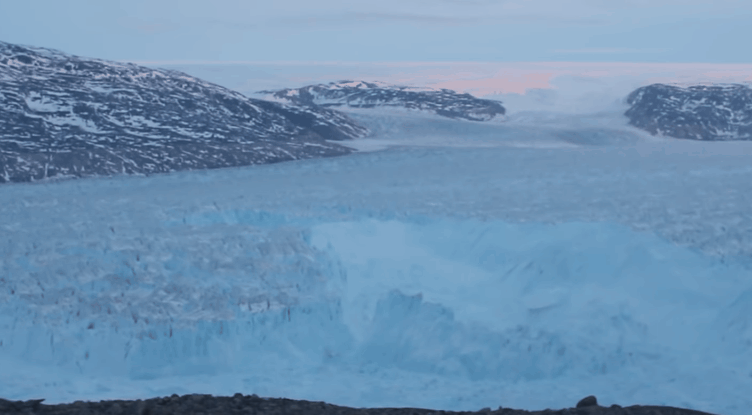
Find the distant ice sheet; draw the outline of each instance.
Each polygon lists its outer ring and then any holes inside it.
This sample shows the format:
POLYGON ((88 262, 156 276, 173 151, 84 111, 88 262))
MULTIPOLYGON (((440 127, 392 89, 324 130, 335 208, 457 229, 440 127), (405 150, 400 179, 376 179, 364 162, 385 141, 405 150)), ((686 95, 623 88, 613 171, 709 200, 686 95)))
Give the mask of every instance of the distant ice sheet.
POLYGON ((608 113, 574 117, 550 112, 522 112, 501 120, 483 122, 449 119, 431 113, 402 109, 387 108, 373 109, 346 108, 341 110, 370 129, 371 133, 368 137, 339 143, 362 151, 374 151, 392 147, 480 148, 499 147, 538 148, 578 148, 584 146, 632 145, 642 141, 656 141, 644 132, 626 125, 626 119, 619 114, 608 113))

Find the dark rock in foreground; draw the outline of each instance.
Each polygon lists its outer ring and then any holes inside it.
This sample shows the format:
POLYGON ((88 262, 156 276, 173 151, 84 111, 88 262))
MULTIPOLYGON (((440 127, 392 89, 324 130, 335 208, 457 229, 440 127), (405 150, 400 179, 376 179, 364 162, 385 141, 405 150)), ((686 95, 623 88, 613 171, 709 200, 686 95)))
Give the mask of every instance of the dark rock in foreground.
POLYGON ((702 140, 752 140, 752 89, 744 85, 714 86, 698 86, 682 87, 659 84, 654 84, 634 90, 627 98, 627 103, 632 106, 625 113, 632 125, 647 131, 654 135, 660 135, 678 138, 702 140))
POLYGON ((271 95, 274 99, 302 106, 347 107, 354 108, 404 108, 410 110, 423 110, 447 117, 475 121, 485 121, 505 115, 505 108, 497 101, 476 98, 469 94, 461 94, 445 89, 436 90, 432 89, 391 85, 378 82, 342 81, 334 83, 313 85, 295 89, 286 89, 275 91, 260 91, 260 93, 271 95))
POLYGON ((596 404, 582 407, 557 410, 531 411, 518 410, 500 407, 496 410, 483 409, 476 412, 459 412, 409 408, 377 408, 363 409, 338 406, 320 402, 260 398, 256 395, 246 396, 237 394, 232 397, 214 397, 210 395, 189 395, 133 401, 76 402, 71 404, 43 405, 42 400, 20 401, 9 401, 0 399, 0 413, 5 415, 28 414, 65 415, 102 414, 128 414, 141 415, 180 414, 245 414, 268 415, 295 414, 316 415, 415 415, 464 414, 527 415, 712 415, 702 412, 679 408, 655 406, 640 406, 622 407, 615 405, 608 407, 601 407, 596 404))
POLYGON ((343 114, 323 107, 298 107, 254 99, 176 71, 145 68, 137 65, 82 58, 47 49, 26 47, 0 42, 0 182, 20 182, 55 177, 77 177, 93 175, 140 174, 249 165, 347 154, 354 151, 326 140, 346 140, 366 135, 368 131, 343 114))
POLYGON ((577 403, 576 408, 598 406, 597 399, 595 396, 591 395, 584 398, 577 403))

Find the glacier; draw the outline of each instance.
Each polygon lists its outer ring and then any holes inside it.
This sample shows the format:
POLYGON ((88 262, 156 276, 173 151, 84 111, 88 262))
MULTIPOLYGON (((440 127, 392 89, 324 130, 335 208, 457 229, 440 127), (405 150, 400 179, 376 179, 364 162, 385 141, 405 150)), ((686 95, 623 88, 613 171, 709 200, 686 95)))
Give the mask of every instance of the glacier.
POLYGON ((139 399, 176 393, 247 394, 323 401, 357 407, 404 406, 466 411, 500 406, 534 410, 570 406, 583 396, 595 394, 603 405, 669 405, 731 415, 744 415, 752 405, 752 220, 752 142, 704 143, 655 138, 626 125, 626 120, 602 115, 572 118, 540 113, 513 113, 505 123, 473 123, 420 114, 353 110, 347 113, 370 127, 375 136, 348 143, 362 150, 346 157, 141 177, 107 177, 2 185, 0 194, 0 394, 7 399, 44 399, 49 403, 107 399, 139 399))

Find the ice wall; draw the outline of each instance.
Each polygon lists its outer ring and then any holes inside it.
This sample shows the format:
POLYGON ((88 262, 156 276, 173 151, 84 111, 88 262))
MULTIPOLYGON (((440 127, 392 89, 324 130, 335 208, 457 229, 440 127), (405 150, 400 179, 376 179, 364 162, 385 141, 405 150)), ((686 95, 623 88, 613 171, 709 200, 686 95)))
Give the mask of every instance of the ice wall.
MULTIPOLYGON (((111 383, 124 382, 144 395, 148 381, 177 386, 182 378, 224 379, 222 393, 273 389, 278 394, 354 404, 390 405, 406 397, 386 388, 377 396, 367 393, 385 382, 400 385, 425 376, 455 385, 493 384, 525 389, 548 388, 550 406, 569 406, 573 392, 600 389, 603 382, 623 382, 632 386, 603 392, 603 400, 623 403, 662 403, 718 410, 715 393, 726 386, 725 399, 735 405, 747 405, 742 392, 752 386, 745 333, 737 327, 749 324, 750 296, 738 290, 751 284, 745 271, 652 236, 609 223, 511 224, 498 221, 456 220, 419 217, 402 220, 314 221, 237 211, 230 226, 216 214, 194 216, 191 233, 171 222, 149 235, 104 233, 85 241, 89 246, 98 241, 100 250, 75 248, 82 242, 53 232, 41 243, 29 242, 29 255, 14 251, 24 245, 5 245, 0 352, 3 358, 25 363, 19 370, 46 366, 67 375, 110 385, 105 392, 82 394, 42 388, 50 401, 108 396, 118 389, 111 383), (363 390, 360 401, 327 392, 325 378, 352 378, 350 384, 363 390), (712 388, 699 387, 711 371, 720 381, 712 388), (253 380, 253 373, 270 373, 267 378, 253 380), (673 384, 670 391, 660 389, 662 383, 673 384)), ((481 403, 513 406, 499 391, 480 388, 481 393, 469 402, 446 390, 421 391, 424 406, 458 409, 481 403)), ((3 384, 18 400, 38 395, 3 384)), ((540 398, 518 401, 514 405, 540 409, 540 398)))
POLYGON ((0 365, 8 375, 0 378, 0 393, 10 399, 46 398, 48 402, 111 398, 139 398, 177 393, 244 393, 326 401, 353 406, 418 406, 443 409, 475 409, 500 406, 536 409, 568 407, 583 396, 595 393, 603 404, 667 404, 726 414, 746 414, 752 392, 749 253, 752 241, 750 143, 698 143, 653 141, 599 121, 579 120, 579 126, 553 116, 546 127, 519 118, 504 125, 436 124, 434 118, 376 118, 368 120, 390 149, 341 158, 149 177, 107 178, 3 186, 0 190, 0 365), (414 135, 397 133, 409 125, 414 135))

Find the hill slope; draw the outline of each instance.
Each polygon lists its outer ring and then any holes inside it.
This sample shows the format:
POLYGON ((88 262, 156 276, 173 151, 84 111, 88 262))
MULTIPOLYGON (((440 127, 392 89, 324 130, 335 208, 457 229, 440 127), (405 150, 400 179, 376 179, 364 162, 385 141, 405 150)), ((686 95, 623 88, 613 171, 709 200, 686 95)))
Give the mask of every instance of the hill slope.
POLYGON ((630 120, 630 124, 647 131, 654 135, 662 135, 680 138, 702 140, 752 140, 752 89, 744 85, 712 86, 695 86, 683 87, 660 84, 654 84, 637 89, 628 96, 627 103, 632 107, 624 113, 630 120))
POLYGON ((500 102, 476 98, 469 94, 459 94, 451 90, 398 86, 378 82, 342 81, 334 83, 313 85, 295 89, 286 89, 274 91, 259 91, 263 94, 268 94, 275 99, 299 105, 350 108, 401 108, 428 111, 442 116, 477 121, 487 121, 504 115, 506 111, 500 102))
POLYGON ((73 56, 47 49, 26 47, 0 42, 0 182, 36 180, 46 178, 129 173, 144 174, 182 170, 227 167, 348 154, 354 150, 326 141, 352 139, 366 134, 367 130, 343 114, 321 107, 296 107, 254 99, 179 72, 73 56))

